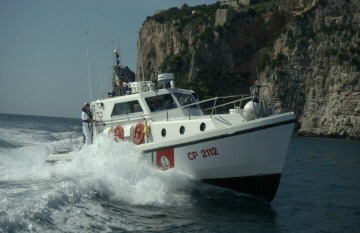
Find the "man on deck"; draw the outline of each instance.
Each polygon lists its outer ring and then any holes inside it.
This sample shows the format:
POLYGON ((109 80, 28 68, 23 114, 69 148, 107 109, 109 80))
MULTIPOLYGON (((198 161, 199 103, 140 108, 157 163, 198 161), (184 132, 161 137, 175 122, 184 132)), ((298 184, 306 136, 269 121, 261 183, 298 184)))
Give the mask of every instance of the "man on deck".
POLYGON ((90 104, 88 103, 86 103, 83 105, 81 117, 82 119, 82 124, 84 136, 84 140, 83 142, 87 144, 91 144, 93 140, 93 133, 92 122, 94 122, 91 110, 90 109, 90 104))

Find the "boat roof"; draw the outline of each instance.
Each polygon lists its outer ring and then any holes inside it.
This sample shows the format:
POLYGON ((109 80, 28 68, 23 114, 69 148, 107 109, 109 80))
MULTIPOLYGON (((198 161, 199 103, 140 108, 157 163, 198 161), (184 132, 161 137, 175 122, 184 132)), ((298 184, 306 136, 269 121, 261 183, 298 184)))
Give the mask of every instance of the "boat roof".
MULTIPOLYGON (((141 98, 151 97, 153 96, 162 95, 170 93, 175 93, 190 94, 194 93, 193 91, 185 89, 173 88, 164 88, 160 89, 155 89, 151 90, 151 89, 145 91, 134 93, 129 94, 121 96, 116 96, 103 99, 99 99, 95 101, 94 102, 94 103, 98 103, 103 102, 101 103, 118 102, 125 102, 141 98)), ((137 83, 142 83, 140 82, 134 82, 137 83)), ((150 81, 145 81, 148 82, 150 81)))

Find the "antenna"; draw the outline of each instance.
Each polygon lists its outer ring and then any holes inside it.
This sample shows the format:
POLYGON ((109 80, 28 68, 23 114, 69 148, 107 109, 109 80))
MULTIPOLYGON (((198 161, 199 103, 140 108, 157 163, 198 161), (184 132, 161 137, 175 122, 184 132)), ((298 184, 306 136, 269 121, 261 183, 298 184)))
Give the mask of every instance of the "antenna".
POLYGON ((90 68, 89 55, 88 48, 88 44, 87 31, 85 31, 86 47, 87 57, 88 73, 89 89, 90 98, 90 102, 92 101, 91 82, 90 68))
POLYGON ((102 72, 102 76, 103 80, 102 81, 104 84, 104 86, 105 94, 108 90, 106 84, 105 78, 106 76, 104 65, 104 59, 103 54, 102 52, 101 58, 102 72))
POLYGON ((120 51, 117 49, 114 50, 115 60, 115 66, 120 66, 120 59, 119 61, 120 57, 120 51))
POLYGON ((140 62, 142 73, 143 78, 143 82, 145 82, 144 73, 143 65, 142 60, 141 47, 140 38, 140 34, 139 32, 138 47, 140 55, 140 62))
POLYGON ((99 74, 100 88, 101 98, 103 94, 104 93, 103 90, 102 80, 101 67, 99 56, 98 54, 99 69, 99 74))

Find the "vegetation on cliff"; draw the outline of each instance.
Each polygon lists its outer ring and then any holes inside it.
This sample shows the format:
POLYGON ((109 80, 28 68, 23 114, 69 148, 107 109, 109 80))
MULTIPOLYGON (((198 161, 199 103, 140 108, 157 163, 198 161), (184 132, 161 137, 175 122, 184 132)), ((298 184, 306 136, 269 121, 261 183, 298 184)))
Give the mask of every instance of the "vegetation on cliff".
POLYGON ((174 7, 169 9, 165 11, 160 12, 151 17, 148 17, 147 20, 151 20, 152 19, 159 23, 166 23, 170 22, 174 20, 177 21, 177 25, 180 29, 187 24, 199 23, 202 24, 206 23, 210 20, 215 21, 215 15, 216 11, 220 6, 219 1, 218 3, 207 5, 206 4, 192 7, 189 7, 186 3, 180 8, 174 7))

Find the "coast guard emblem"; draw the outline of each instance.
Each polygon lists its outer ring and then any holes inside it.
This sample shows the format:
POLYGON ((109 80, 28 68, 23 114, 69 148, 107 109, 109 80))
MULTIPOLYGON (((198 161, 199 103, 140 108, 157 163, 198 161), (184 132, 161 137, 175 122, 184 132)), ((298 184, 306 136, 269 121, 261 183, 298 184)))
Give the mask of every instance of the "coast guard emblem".
POLYGON ((174 148, 169 148, 171 149, 166 149, 157 151, 156 154, 156 165, 159 169, 164 170, 174 167, 174 148))

